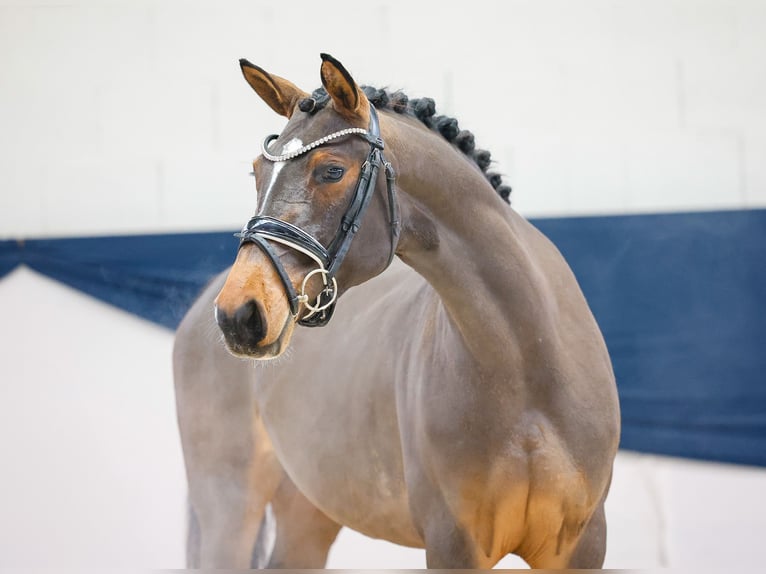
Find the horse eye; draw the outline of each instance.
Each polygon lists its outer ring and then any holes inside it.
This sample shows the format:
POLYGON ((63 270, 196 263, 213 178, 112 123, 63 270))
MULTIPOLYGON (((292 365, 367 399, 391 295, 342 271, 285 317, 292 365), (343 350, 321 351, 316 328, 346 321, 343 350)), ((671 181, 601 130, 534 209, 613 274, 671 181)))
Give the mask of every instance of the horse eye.
POLYGON ((324 179, 328 181, 339 181, 343 176, 345 172, 343 168, 336 166, 332 166, 327 168, 324 175, 324 179))

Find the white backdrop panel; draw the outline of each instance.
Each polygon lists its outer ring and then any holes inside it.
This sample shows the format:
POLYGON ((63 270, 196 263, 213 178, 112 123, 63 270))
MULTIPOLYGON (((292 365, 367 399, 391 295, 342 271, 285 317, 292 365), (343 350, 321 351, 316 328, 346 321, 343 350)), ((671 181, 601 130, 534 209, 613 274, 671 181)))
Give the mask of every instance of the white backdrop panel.
POLYGON ((0 237, 238 228, 252 211, 254 199, 248 166, 265 134, 278 131, 285 122, 255 97, 242 79, 236 61, 243 56, 310 91, 318 85, 319 51, 329 52, 343 61, 358 81, 435 98, 440 111, 458 117, 462 126, 475 132, 479 145, 492 151, 498 169, 515 188, 514 205, 527 216, 753 207, 766 205, 766 66, 766 4, 760 0, 581 0, 480 0, 454 5, 429 1, 380 0, 376 2, 335 1, 320 7, 308 0, 279 4, 257 0, 0 1, 0 237))

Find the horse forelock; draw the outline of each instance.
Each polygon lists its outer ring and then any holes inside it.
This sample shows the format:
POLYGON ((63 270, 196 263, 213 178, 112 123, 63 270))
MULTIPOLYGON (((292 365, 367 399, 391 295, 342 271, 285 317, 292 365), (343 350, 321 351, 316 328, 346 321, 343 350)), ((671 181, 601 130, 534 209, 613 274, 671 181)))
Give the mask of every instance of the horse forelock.
MULTIPOLYGON (((460 128, 456 119, 436 113, 435 100, 427 97, 410 99, 403 91, 388 92, 388 90, 369 86, 360 86, 367 98, 376 109, 389 110, 399 114, 415 117, 433 131, 439 133, 442 137, 455 146, 466 156, 478 166, 494 189, 506 202, 510 204, 511 187, 503 183, 501 174, 490 171, 492 161, 490 151, 476 148, 474 133, 460 128)), ((324 88, 320 87, 312 92, 311 96, 300 101, 298 106, 302 111, 313 114, 322 109, 329 103, 330 97, 324 88)))

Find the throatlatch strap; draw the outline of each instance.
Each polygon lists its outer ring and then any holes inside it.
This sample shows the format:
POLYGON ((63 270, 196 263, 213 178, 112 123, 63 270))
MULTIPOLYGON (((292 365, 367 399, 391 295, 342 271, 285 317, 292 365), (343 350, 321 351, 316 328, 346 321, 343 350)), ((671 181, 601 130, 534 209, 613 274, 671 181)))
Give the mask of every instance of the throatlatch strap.
POLYGON ((332 260, 328 269, 330 277, 335 276, 350 247, 352 241, 361 224, 362 217, 368 205, 373 193, 380 163, 380 150, 374 149, 364 166, 352 201, 346 213, 342 219, 340 228, 330 252, 332 256, 332 260))
POLYGON ((386 265, 386 269, 390 265, 393 260, 400 233, 400 226, 398 206, 396 200, 395 183, 396 175, 391 163, 382 158, 382 152, 381 157, 384 162, 386 177, 387 191, 389 207, 389 218, 391 229, 391 245, 389 257, 386 265))

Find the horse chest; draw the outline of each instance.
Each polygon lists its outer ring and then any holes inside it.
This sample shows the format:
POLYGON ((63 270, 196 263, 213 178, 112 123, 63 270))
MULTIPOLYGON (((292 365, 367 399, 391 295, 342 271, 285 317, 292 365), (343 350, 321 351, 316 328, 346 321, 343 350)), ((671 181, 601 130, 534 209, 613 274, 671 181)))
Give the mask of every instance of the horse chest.
POLYGON ((411 521, 404 475, 396 412, 392 392, 373 378, 355 381, 355 385, 334 387, 330 392, 306 372, 294 372, 289 381, 283 379, 258 382, 259 409, 280 462, 298 488, 311 502, 336 521, 368 535, 407 545, 420 545, 419 537, 411 521))

